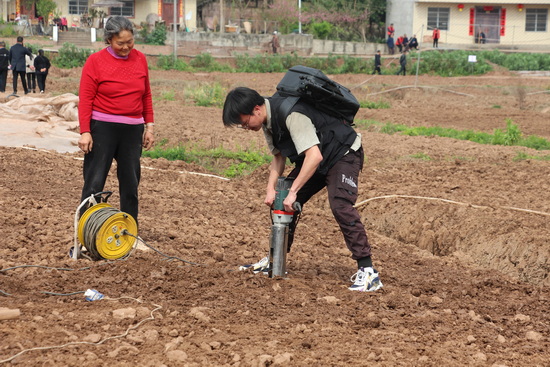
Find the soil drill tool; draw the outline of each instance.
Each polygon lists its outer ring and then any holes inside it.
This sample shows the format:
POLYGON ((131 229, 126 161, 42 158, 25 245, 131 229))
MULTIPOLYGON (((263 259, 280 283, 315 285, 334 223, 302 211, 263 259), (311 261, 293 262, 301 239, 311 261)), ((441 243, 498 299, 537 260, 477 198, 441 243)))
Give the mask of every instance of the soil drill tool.
MULTIPOLYGON (((276 186, 276 196, 271 211, 272 222, 270 243, 269 270, 269 277, 273 277, 278 276, 283 278, 286 274, 286 256, 288 248, 288 241, 289 225, 292 221, 294 212, 286 212, 283 203, 292 185, 294 178, 279 177, 276 186)), ((301 211, 301 203, 295 202, 292 207, 299 212, 301 211)))
POLYGON ((74 247, 70 250, 70 255, 73 259, 77 259, 81 256, 82 250, 84 246, 93 260, 111 259, 117 259, 126 256, 134 245, 137 238, 137 224, 134 218, 130 215, 116 209, 107 203, 107 199, 111 196, 112 192, 107 191, 91 195, 80 204, 75 213, 75 226, 74 247), (80 212, 87 206, 89 206, 81 216, 80 212))

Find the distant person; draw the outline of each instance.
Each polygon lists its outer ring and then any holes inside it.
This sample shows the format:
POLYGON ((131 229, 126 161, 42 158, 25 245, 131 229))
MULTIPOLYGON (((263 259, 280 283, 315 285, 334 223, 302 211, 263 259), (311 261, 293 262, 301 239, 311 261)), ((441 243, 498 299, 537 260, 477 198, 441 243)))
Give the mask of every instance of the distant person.
POLYGON ((34 59, 34 64, 36 75, 37 82, 40 93, 44 93, 46 85, 46 80, 49 70, 51 66, 49 59, 44 55, 44 50, 40 49, 38 52, 38 56, 34 59))
POLYGON ((387 29, 387 35, 390 36, 394 34, 395 33, 395 29, 393 23, 391 23, 389 27, 387 29))
POLYGON ((61 31, 68 31, 68 21, 66 17, 62 17, 61 20, 61 31))
POLYGON ((17 39, 17 43, 10 48, 9 58, 10 66, 12 70, 13 74, 13 94, 16 95, 17 93, 17 80, 20 76, 25 95, 29 93, 27 86, 26 77, 26 62, 25 55, 32 56, 32 54, 27 48, 23 46, 23 37, 18 35, 17 39))
POLYGON ((84 184, 82 189, 81 202, 87 199, 92 195, 103 191, 113 160, 117 160, 117 173, 119 188, 121 211, 130 214, 138 223, 138 188, 141 176, 140 159, 143 148, 150 149, 154 143, 154 116, 147 60, 144 54, 134 48, 134 25, 124 16, 112 16, 106 23, 104 29, 104 41, 109 46, 89 56, 82 70, 79 91, 79 106, 78 110, 80 130, 79 148, 85 153, 83 168, 84 184))
MULTIPOLYGON (((27 88, 29 92, 36 93, 36 77, 34 63, 33 59, 37 56, 33 54, 31 56, 25 55, 26 63, 26 70, 27 88)), ((32 51, 29 47, 29 51, 33 52, 32 51)))
POLYGON ((435 28, 434 29, 432 34, 433 42, 433 48, 438 48, 438 41, 440 37, 440 31, 437 27, 435 28))
POLYGON ((6 84, 7 80, 7 75, 9 67, 9 51, 4 47, 6 46, 4 41, 0 41, 0 91, 1 93, 5 93, 6 84))
POLYGON ((406 74, 407 56, 407 51, 403 51, 401 56, 400 57, 399 61, 400 65, 400 68, 396 75, 400 75, 402 73, 404 77, 406 74))
POLYGON ((373 76, 376 72, 377 73, 380 75, 381 75, 381 54, 380 50, 377 50, 377 53, 375 54, 374 61, 374 70, 372 73, 373 76))
POLYGON ((277 54, 279 52, 280 46, 280 42, 278 36, 278 32, 274 30, 273 35, 271 41, 268 43, 272 45, 272 50, 273 54, 277 54))
POLYGON ((391 35, 389 35, 387 40, 388 54, 393 55, 395 52, 394 36, 393 32, 391 35))
POLYGON ((418 41, 415 34, 410 38, 409 43, 409 49, 413 49, 418 50, 418 45, 419 47, 418 41))
POLYGON ((400 54, 403 50, 403 36, 399 36, 395 42, 395 45, 398 47, 400 54))
POLYGON ((479 35, 479 41, 481 44, 485 44, 486 42, 486 36, 484 32, 482 30, 479 35))
POLYGON ((409 47, 409 40, 406 34, 404 34, 403 37, 403 49, 408 51, 409 47))

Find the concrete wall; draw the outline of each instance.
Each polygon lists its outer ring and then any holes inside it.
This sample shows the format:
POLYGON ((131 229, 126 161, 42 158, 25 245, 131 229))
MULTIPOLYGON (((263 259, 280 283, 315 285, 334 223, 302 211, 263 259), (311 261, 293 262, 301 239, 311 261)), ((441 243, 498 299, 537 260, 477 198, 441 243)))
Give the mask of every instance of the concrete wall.
MULTIPOLYGON (((379 49, 385 52, 385 44, 353 42, 347 42, 313 39, 313 36, 304 34, 291 34, 289 35, 280 35, 279 37, 283 53, 288 53, 295 52, 301 55, 326 55, 330 54, 341 55, 372 55, 379 49)), ((178 43, 186 43, 212 47, 230 49, 238 53, 261 53, 269 49, 266 46, 271 39, 271 35, 238 33, 228 33, 222 34, 211 32, 190 33, 178 32, 178 43)), ((173 33, 169 32, 166 44, 173 44, 173 33)))
MULTIPOLYGON (((211 32, 190 33, 178 32, 178 43, 184 51, 187 46, 200 45, 202 49, 211 54, 227 56, 235 54, 248 54, 252 55, 271 51, 267 45, 271 38, 270 35, 238 33, 228 33, 222 34, 211 32)), ((288 54, 294 52, 301 56, 310 56, 343 55, 372 57, 377 50, 381 50, 382 54, 387 54, 386 44, 372 43, 331 41, 313 39, 313 35, 292 35, 279 35, 283 54, 288 54)), ((443 38, 443 31, 440 49, 459 49, 470 50, 487 49, 514 50, 526 52, 549 52, 550 44, 540 45, 534 45, 530 43, 504 44, 476 44, 471 41, 467 43, 459 42, 446 42, 443 38)), ((423 43, 418 32, 417 35, 422 49, 432 48, 431 39, 423 43)), ((173 33, 169 32, 166 44, 173 45, 173 33)), ((461 41, 457 37, 456 41, 461 41)))

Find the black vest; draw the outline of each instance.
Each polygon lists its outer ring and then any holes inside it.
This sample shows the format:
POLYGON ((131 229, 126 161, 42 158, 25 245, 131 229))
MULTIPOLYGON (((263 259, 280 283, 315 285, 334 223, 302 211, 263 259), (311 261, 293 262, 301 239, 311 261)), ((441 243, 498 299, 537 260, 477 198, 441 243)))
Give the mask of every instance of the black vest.
POLYGON ((323 157, 318 169, 319 174, 326 174, 331 167, 338 161, 349 151, 357 136, 355 130, 345 120, 328 115, 317 110, 308 104, 298 101, 290 110, 288 114, 283 113, 280 108, 281 104, 285 99, 285 97, 274 96, 268 99, 270 103, 272 131, 274 146, 280 151, 282 156, 287 157, 292 163, 302 164, 304 156, 298 154, 286 125, 286 119, 289 114, 293 112, 298 112, 310 118, 316 129, 316 133, 320 142, 319 148, 323 157))

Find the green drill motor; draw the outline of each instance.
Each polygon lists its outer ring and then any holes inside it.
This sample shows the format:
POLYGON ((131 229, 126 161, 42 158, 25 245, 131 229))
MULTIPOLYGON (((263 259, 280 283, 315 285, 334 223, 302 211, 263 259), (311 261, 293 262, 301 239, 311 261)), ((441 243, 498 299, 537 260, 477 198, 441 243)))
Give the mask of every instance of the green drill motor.
MULTIPOLYGON (((294 180, 294 178, 279 177, 276 186, 276 196, 271 210, 272 224, 270 241, 269 272, 269 277, 286 277, 286 257, 288 246, 288 240, 289 226, 293 219, 294 211, 291 212, 285 211, 283 203, 287 196, 294 180)), ((296 202, 292 205, 294 210, 300 212, 301 208, 300 203, 296 202)))

